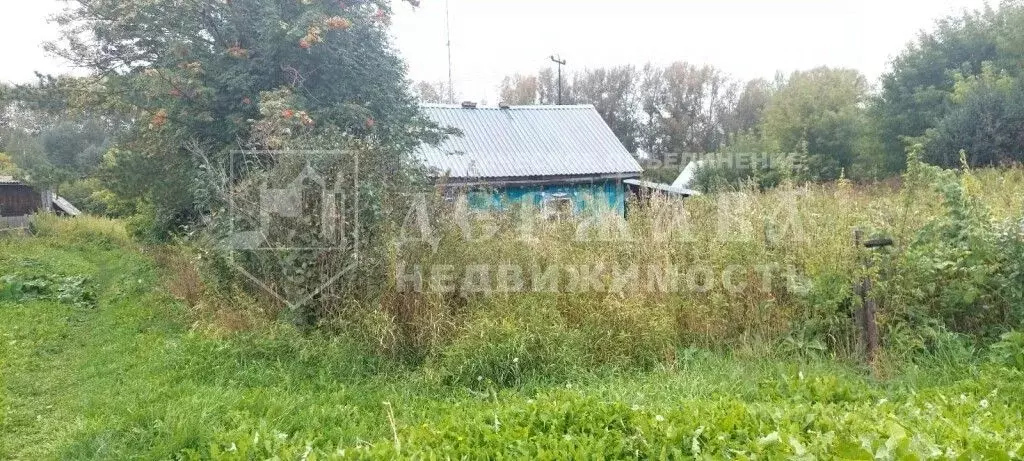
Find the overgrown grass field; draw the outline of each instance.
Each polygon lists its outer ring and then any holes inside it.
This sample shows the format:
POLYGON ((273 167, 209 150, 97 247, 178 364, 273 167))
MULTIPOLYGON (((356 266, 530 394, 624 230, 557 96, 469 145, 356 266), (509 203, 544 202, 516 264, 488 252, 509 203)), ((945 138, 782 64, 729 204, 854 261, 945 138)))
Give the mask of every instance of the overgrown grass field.
MULTIPOLYGON (((168 262, 164 249, 142 248, 132 241, 118 222, 87 218, 68 221, 38 219, 35 237, 10 235, 0 238, 0 459, 334 459, 659 458, 1018 459, 1024 457, 1024 341, 1010 334, 992 350, 984 342, 944 332, 918 348, 889 343, 885 358, 872 369, 832 344, 825 348, 808 347, 786 330, 791 314, 807 304, 792 304, 773 335, 745 336, 739 323, 757 320, 744 318, 731 325, 707 311, 695 317, 726 327, 697 336, 687 323, 670 323, 670 336, 642 334, 625 316, 604 325, 626 334, 610 336, 596 326, 570 326, 567 319, 506 312, 554 301, 553 311, 566 315, 565 301, 523 295, 491 302, 471 301, 469 318, 427 344, 420 360, 396 360, 386 344, 331 328, 303 332, 280 321, 237 321, 230 305, 213 309, 189 297, 187 270, 168 262)), ((978 195, 999 219, 1013 217, 1021 205, 1019 197, 982 188, 978 195)), ((838 217, 900 201, 900 196, 866 193, 838 217)), ((911 207, 917 233, 938 215, 939 200, 911 207)), ((833 190, 815 191, 818 211, 837 204, 833 190)), ((982 183, 996 184, 1019 171, 983 176, 982 183)), ((833 235, 846 235, 855 219, 843 218, 833 235)), ((802 264, 832 255, 789 255, 802 264)), ((731 256, 707 248, 713 258, 731 256)))

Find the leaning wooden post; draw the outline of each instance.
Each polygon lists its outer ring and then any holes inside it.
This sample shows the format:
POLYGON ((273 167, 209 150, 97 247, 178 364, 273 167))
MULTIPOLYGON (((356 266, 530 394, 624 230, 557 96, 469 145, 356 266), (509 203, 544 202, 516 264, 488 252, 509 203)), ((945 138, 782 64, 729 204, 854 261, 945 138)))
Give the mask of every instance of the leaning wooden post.
MULTIPOLYGON (((877 303, 871 295, 874 283, 869 275, 865 275, 859 286, 858 292, 862 300, 862 307, 856 314, 857 326, 861 333, 861 343, 868 363, 874 364, 879 346, 879 332, 876 318, 877 314, 877 303)), ((891 246, 893 241, 887 238, 883 238, 863 241, 863 232, 859 229, 854 232, 855 243, 862 266, 866 269, 870 269, 873 263, 871 257, 867 255, 861 250, 862 246, 870 250, 891 246)))
MULTIPOLYGON (((865 347, 865 353, 867 361, 872 364, 875 362, 876 357, 879 346, 879 338, 878 327, 876 318, 877 304, 870 293, 873 288, 873 283, 870 277, 866 276, 863 281, 863 302, 862 313, 863 323, 862 328, 865 347)), ((871 265, 869 260, 867 267, 871 265)))

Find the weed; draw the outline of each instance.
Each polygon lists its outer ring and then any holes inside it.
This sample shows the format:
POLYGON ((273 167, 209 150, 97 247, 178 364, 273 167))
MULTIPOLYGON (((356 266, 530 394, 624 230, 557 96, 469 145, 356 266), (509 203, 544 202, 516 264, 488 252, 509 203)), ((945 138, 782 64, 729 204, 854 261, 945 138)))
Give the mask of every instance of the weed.
POLYGON ((1001 340, 991 346, 992 357, 996 362, 1020 371, 1024 371, 1024 333, 1017 331, 1012 331, 1002 335, 1001 340))
POLYGON ((26 302, 34 300, 51 300, 81 308, 90 308, 96 306, 97 299, 96 294, 88 285, 88 279, 83 276, 34 276, 30 277, 19 274, 7 274, 0 277, 0 301, 26 302))

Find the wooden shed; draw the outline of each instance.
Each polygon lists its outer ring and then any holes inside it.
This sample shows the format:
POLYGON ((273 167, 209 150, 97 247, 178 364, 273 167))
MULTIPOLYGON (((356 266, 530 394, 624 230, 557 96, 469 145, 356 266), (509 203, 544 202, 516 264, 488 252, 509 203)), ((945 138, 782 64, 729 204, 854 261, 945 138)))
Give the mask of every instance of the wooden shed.
POLYGON ((7 228, 18 228, 27 226, 28 216, 42 210, 47 210, 61 215, 76 216, 80 214, 79 210, 66 200, 50 191, 40 191, 9 176, 0 176, 0 229, 7 228))

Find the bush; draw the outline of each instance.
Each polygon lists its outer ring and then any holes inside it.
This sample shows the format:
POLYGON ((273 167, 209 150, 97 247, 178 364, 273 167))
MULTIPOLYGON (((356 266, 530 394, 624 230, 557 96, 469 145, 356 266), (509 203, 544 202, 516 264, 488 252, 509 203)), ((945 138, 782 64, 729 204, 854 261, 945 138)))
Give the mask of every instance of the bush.
POLYGON ((1024 323, 1024 217, 1005 220, 996 231, 996 244, 999 269, 994 285, 998 288, 997 295, 1010 306, 1009 318, 1019 324, 1024 323))
POLYGON ((721 192, 745 189, 751 185, 762 191, 775 188, 791 177, 790 172, 783 168, 770 169, 757 167, 746 169, 739 169, 723 166, 708 165, 700 168, 696 171, 691 188, 707 193, 721 192))
POLYGON ((139 209, 135 202, 118 197, 115 193, 106 188, 98 178, 89 178, 83 180, 73 181, 61 187, 58 193, 84 212, 94 215, 112 218, 123 218, 133 216, 139 209))
POLYGON ((820 273, 813 279, 809 291, 798 299, 801 305, 800 316, 795 322, 793 334, 786 341, 791 350, 794 344, 820 346, 824 349, 845 353, 854 353, 854 310, 860 307, 860 302, 856 299, 852 287, 851 274, 835 272, 820 273))
POLYGON ((1024 371, 1024 333, 1017 331, 1012 331, 1002 335, 1001 340, 991 346, 991 355, 994 361, 1000 364, 1020 371, 1024 371))
POLYGON ((1024 321, 1021 307, 1024 302, 1020 256, 1024 253, 1020 230, 1014 230, 1016 221, 1001 223, 993 218, 990 210, 976 192, 981 187, 972 172, 965 168, 961 174, 920 163, 913 155, 909 161, 907 193, 922 201, 922 191, 933 190, 941 199, 942 211, 919 230, 905 251, 894 262, 894 277, 886 285, 886 290, 899 301, 900 312, 893 312, 913 328, 923 326, 934 320, 952 332, 967 334, 981 340, 992 340, 1008 329, 1020 327, 1024 321))

